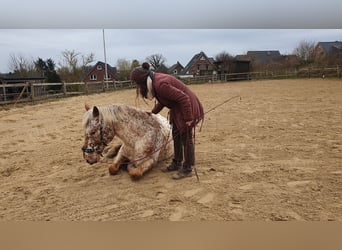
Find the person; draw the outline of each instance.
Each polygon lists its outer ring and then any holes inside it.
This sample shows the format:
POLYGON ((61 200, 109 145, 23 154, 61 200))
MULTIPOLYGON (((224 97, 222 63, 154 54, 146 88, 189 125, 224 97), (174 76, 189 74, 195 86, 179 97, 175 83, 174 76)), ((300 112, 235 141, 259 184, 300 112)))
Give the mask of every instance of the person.
POLYGON ((146 62, 140 67, 133 69, 130 75, 131 81, 136 83, 137 87, 137 98, 140 94, 143 98, 151 100, 155 98, 156 102, 154 107, 150 113, 158 114, 165 106, 170 109, 170 123, 172 126, 172 132, 174 147, 174 156, 171 164, 161 171, 168 172, 178 171, 172 175, 172 179, 180 179, 192 176, 192 172, 195 161, 195 155, 193 137, 193 129, 199 121, 203 119, 204 117, 203 107, 197 96, 181 81, 171 75, 150 71, 150 65, 146 62))

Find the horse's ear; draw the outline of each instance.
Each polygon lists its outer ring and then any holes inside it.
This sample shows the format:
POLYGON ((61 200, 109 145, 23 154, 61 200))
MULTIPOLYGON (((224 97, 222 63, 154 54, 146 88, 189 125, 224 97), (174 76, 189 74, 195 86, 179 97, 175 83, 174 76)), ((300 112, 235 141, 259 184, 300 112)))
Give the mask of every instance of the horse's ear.
POLYGON ((85 108, 87 112, 91 107, 89 104, 85 103, 85 108))
POLYGON ((99 110, 95 105, 93 108, 93 117, 99 117, 99 110))

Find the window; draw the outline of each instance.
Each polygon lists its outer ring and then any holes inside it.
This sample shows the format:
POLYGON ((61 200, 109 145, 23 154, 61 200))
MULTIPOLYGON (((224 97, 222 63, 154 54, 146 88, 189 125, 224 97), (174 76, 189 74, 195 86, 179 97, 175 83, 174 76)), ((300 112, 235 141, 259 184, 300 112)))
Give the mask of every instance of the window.
POLYGON ((197 64, 197 71, 201 70, 200 69, 200 64, 197 64))
MULTIPOLYGON (((104 77, 104 80, 110 80, 111 78, 110 74, 107 74, 107 78, 104 77)), ((104 76, 105 76, 105 75, 104 74, 104 76)))
POLYGON ((91 74, 90 79, 91 80, 97 80, 97 76, 95 74, 91 74))
POLYGON ((102 65, 97 65, 97 70, 102 70, 102 65))
POLYGON ((173 72, 173 74, 177 74, 178 73, 176 68, 173 72))
POLYGON ((209 68, 209 65, 207 63, 206 65, 206 69, 208 72, 209 68))

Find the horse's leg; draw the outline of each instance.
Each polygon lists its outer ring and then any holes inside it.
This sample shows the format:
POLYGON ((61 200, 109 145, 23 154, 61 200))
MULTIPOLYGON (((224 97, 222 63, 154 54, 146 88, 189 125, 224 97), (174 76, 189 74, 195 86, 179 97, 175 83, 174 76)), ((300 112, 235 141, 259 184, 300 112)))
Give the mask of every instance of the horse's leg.
POLYGON ((125 159, 124 155, 125 147, 126 146, 122 145, 119 150, 115 158, 113 163, 110 165, 109 169, 109 173, 112 175, 114 175, 118 173, 121 164, 122 164, 125 159))
POLYGON ((110 147, 106 148, 107 152, 104 151, 105 154, 106 152, 106 157, 109 158, 114 158, 118 153, 122 145, 117 145, 110 147))
POLYGON ((137 179, 141 178, 144 173, 148 170, 152 168, 152 164, 153 165, 155 161, 153 159, 149 158, 143 162, 135 165, 137 166, 135 167, 131 164, 128 165, 128 170, 129 174, 132 178, 137 179))

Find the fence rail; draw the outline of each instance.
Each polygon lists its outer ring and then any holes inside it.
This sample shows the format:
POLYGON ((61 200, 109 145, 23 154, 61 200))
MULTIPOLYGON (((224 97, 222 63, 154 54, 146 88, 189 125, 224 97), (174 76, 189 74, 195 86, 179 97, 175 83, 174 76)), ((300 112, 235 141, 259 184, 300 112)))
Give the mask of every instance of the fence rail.
POLYGON ((230 81, 253 80, 278 79, 303 78, 322 78, 329 77, 342 78, 342 66, 337 66, 333 67, 322 67, 308 68, 297 70, 268 71, 252 72, 240 73, 236 73, 217 75, 198 76, 191 78, 184 78, 181 80, 187 84, 191 84, 211 82, 219 82, 217 81, 226 82, 230 81))
MULTIPOLYGON (((38 83, 32 82, 20 83, 0 84, 0 105, 15 104, 21 102, 32 102, 45 99, 97 93, 122 89, 128 89, 136 86, 130 81, 103 81, 101 82, 95 82, 87 83, 83 82, 69 83, 38 83)), ((237 73, 216 75, 200 76, 181 79, 186 84, 197 84, 211 82, 223 82, 247 80, 279 79, 300 78, 334 77, 339 79, 341 76, 341 66, 334 67, 308 68, 299 70, 271 71, 255 72, 237 73)))
POLYGON ((110 91, 118 89, 124 89, 133 88, 134 84, 130 81, 109 81, 107 82, 95 82, 87 83, 83 82, 67 83, 38 83, 32 82, 20 83, 0 84, 0 105, 14 104, 22 102, 32 102, 45 99, 71 96, 105 92, 106 91, 110 91))

